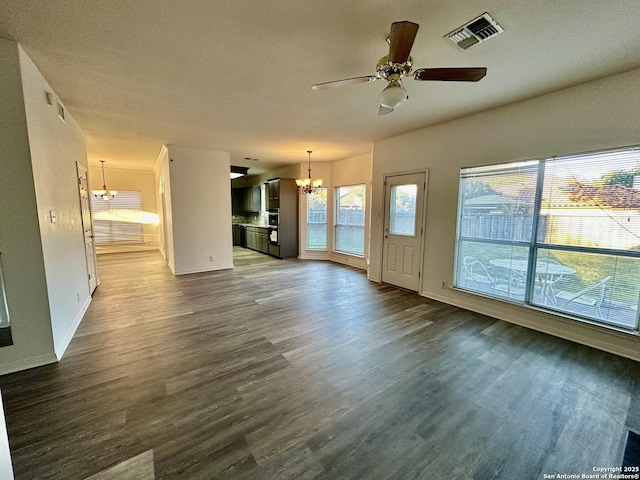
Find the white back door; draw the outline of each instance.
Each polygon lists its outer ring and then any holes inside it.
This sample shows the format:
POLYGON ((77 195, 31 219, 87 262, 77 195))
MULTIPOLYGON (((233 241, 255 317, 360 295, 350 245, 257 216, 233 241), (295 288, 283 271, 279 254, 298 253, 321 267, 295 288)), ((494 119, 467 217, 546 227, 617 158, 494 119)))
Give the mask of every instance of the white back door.
POLYGON ((421 255, 423 243, 423 223, 426 188, 426 172, 412 174, 392 175, 385 177, 385 201, 382 281, 401 288, 418 292, 420 285, 420 277, 421 255))

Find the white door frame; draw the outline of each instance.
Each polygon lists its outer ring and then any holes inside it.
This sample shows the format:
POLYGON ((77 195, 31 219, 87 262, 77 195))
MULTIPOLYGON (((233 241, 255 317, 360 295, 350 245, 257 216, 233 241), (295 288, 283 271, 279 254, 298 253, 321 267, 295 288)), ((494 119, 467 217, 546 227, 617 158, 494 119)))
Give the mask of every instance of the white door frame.
POLYGON ((382 197, 383 203, 382 214, 381 242, 380 257, 380 282, 383 283, 382 278, 384 266, 384 260, 385 256, 384 252, 385 240, 385 225, 387 225, 387 207, 386 203, 387 193, 387 178, 407 175, 420 174, 425 173, 425 185, 423 199, 421 224, 422 232, 420 243, 420 270, 417 294, 422 295, 422 289, 424 277, 424 273, 423 269, 424 263, 424 253, 426 242, 426 221, 429 168, 422 170, 413 170, 389 173, 383 174, 383 184, 382 197))

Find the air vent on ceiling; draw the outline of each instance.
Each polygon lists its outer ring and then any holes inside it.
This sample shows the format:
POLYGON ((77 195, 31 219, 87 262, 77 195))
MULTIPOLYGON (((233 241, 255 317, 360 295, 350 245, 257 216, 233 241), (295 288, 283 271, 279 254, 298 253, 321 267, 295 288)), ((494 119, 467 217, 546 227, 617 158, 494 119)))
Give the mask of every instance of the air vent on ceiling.
POLYGON ((488 13, 487 12, 463 26, 458 28, 446 35, 452 43, 465 50, 503 32, 504 31, 497 22, 490 17, 488 13))

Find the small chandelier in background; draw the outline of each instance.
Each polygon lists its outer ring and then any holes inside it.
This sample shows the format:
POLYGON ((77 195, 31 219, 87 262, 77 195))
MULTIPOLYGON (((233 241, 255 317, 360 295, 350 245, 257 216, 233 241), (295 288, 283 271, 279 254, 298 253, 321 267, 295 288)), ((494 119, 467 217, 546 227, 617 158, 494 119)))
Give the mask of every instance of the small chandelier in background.
POLYGON ((308 171, 308 178, 295 180, 298 187, 298 192, 301 194, 308 194, 312 192, 316 189, 322 187, 322 179, 311 179, 311 155, 312 151, 308 149, 307 153, 309 158, 308 171))
POLYGON ((105 160, 100 160, 101 164, 103 185, 102 190, 93 190, 92 193, 95 197, 104 200, 112 200, 118 192, 114 190, 108 190, 106 186, 105 175, 104 170, 104 166, 105 160))

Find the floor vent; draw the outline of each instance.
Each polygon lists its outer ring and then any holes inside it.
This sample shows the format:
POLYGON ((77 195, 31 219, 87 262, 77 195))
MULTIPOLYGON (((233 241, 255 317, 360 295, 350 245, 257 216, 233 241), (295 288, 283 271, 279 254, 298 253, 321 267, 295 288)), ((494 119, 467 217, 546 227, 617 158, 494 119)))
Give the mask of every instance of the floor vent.
POLYGON ((463 26, 456 29, 445 36, 455 45, 464 50, 495 36, 503 32, 503 28, 494 20, 490 16, 487 12, 463 26))

